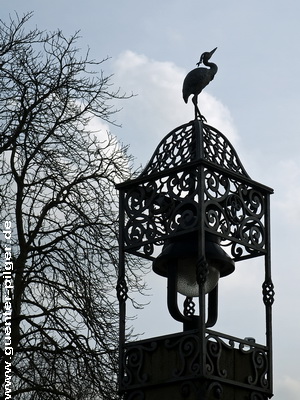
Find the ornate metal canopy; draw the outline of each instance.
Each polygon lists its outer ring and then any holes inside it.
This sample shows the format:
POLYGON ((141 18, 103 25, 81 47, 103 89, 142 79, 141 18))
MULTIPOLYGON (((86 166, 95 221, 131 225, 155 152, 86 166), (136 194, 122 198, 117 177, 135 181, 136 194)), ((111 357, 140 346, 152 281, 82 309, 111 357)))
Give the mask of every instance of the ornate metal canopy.
POLYGON ((268 220, 268 197, 273 190, 250 179, 233 147, 223 134, 211 126, 204 124, 198 119, 172 130, 159 144, 147 166, 138 178, 118 186, 123 199, 125 224, 122 228, 124 236, 124 250, 152 260, 155 247, 161 246, 168 237, 200 229, 199 227, 222 238, 223 244, 229 246, 232 257, 237 261, 247 258, 266 254, 267 250, 268 220))
MULTIPOLYGON (((236 389, 253 400, 266 399, 272 397, 272 326, 271 309, 274 299, 274 290, 271 278, 269 200, 272 189, 251 179, 240 161, 235 149, 223 134, 200 119, 196 119, 175 129, 166 136, 157 147, 150 161, 138 178, 117 185, 120 195, 120 265, 117 291, 120 305, 120 390, 130 399, 157 399, 151 391, 155 385, 163 386, 168 382, 172 387, 168 399, 195 399, 205 387, 210 393, 205 399, 232 399, 236 389), (125 343, 125 306, 128 292, 125 276, 125 253, 131 253, 150 260, 154 259, 167 241, 195 231, 199 239, 198 260, 205 259, 205 248, 204 239, 206 234, 215 235, 235 262, 255 257, 264 256, 265 278, 263 285, 263 300, 266 311, 266 345, 250 344, 244 340, 209 330, 202 319, 197 331, 143 341, 129 344, 125 343), (145 371, 149 353, 154 357, 173 357, 175 347, 182 362, 174 361, 173 371, 164 382, 152 376, 156 371, 145 371), (189 341, 195 352, 185 356, 184 342, 189 341), (194 392, 196 397, 185 396, 184 381, 197 389, 189 389, 188 394, 194 392), (239 376, 229 368, 242 369, 239 376), (243 361, 247 364, 243 370, 243 361)), ((198 276, 205 276, 200 263, 198 276)), ((200 306, 205 313, 203 292, 200 306)))

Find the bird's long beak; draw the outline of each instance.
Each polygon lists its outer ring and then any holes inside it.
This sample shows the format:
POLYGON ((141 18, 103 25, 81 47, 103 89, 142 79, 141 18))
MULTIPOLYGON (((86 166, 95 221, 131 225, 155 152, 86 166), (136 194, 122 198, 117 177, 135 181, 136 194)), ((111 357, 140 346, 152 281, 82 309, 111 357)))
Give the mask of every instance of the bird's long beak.
POLYGON ((212 50, 209 54, 210 54, 210 58, 213 54, 217 49, 217 46, 216 48, 212 50))

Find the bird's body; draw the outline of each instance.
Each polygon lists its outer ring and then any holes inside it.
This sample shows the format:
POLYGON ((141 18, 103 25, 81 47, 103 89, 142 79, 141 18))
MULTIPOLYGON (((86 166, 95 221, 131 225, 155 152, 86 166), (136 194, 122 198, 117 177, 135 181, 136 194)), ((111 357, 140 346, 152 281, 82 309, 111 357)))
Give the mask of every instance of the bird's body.
POLYGON ((207 85, 213 80, 216 73, 218 69, 217 65, 208 61, 211 57, 214 52, 215 52, 216 48, 210 52, 206 52, 201 55, 199 63, 197 63, 198 66, 202 63, 210 68, 196 68, 189 72, 184 80, 182 92, 185 103, 187 103, 190 95, 194 95, 192 100, 195 106, 195 112, 197 117, 197 113, 203 118, 201 115, 197 105, 198 101, 198 96, 207 85))
POLYGON ((189 72, 186 77, 184 81, 183 88, 183 98, 186 104, 188 101, 190 94, 199 95, 206 86, 213 80, 215 75, 217 71, 217 66, 214 64, 216 68, 215 72, 211 69, 205 68, 196 68, 189 72))

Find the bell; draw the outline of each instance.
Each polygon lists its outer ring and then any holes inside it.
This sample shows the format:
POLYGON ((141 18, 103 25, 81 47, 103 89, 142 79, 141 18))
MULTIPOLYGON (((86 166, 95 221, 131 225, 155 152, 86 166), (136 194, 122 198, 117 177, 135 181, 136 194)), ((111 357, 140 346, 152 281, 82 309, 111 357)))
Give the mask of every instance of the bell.
MULTIPOLYGON (((199 286, 197 282, 196 271, 196 267, 198 255, 197 231, 192 233, 173 238, 164 244, 161 254, 153 261, 153 271, 161 276, 168 277, 168 272, 170 268, 177 268, 177 275, 176 279, 178 292, 188 297, 195 297, 199 296, 199 286)), ((208 266, 208 275, 204 287, 205 294, 211 292, 217 284, 220 277, 226 276, 232 273, 235 268, 234 262, 220 245, 220 237, 210 234, 206 234, 205 243, 205 255, 208 266)))

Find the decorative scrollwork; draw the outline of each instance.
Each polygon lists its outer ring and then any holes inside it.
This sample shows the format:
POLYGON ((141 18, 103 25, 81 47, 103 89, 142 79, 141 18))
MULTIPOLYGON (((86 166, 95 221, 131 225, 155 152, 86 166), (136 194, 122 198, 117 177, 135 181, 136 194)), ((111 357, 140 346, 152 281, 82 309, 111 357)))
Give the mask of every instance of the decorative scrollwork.
POLYGON ((179 360, 178 365, 173 371, 172 376, 178 378, 182 376, 190 374, 193 376, 198 373, 200 369, 199 360, 199 356, 200 350, 198 337, 195 335, 187 335, 182 337, 178 340, 174 341, 167 339, 165 342, 165 347, 168 349, 175 348, 179 356, 179 360))
POLYGON ((214 128, 208 125, 204 124, 203 129, 203 135, 204 157, 205 159, 222 167, 226 169, 242 175, 248 177, 249 177, 242 164, 236 152, 233 147, 225 136, 220 132, 214 128))
POLYGON ((176 166, 184 164, 191 161, 196 158, 195 133, 195 129, 193 123, 188 123, 177 128, 170 132, 160 143, 156 149, 150 161, 142 173, 142 175, 150 175, 153 173, 161 172, 176 166))
POLYGON ((157 147, 150 161, 142 173, 142 176, 146 176, 172 168, 179 165, 183 165, 196 159, 201 153, 204 159, 223 168, 244 176, 249 177, 242 164, 234 148, 225 136, 220 132, 214 128, 206 124, 199 123, 199 121, 192 121, 173 130, 163 139, 157 147), (204 139, 201 141, 197 140, 197 134, 204 139), (203 149, 200 148, 202 142, 203 149))
POLYGON ((265 200, 264 196, 252 187, 238 181, 229 177, 225 178, 222 173, 216 171, 210 172, 206 171, 206 178, 205 193, 206 197, 204 205, 205 209, 205 225, 210 229, 218 233, 225 239, 232 240, 231 249, 232 256, 237 260, 248 254, 255 254, 265 251, 265 200))
POLYGON ((166 227, 167 232, 177 232, 192 228, 197 226, 198 221, 197 214, 197 203, 192 200, 187 199, 183 201, 176 206, 170 214, 170 218, 167 222, 166 227))
POLYGON ((253 185, 239 160, 234 149, 225 137, 218 131, 198 121, 194 121, 178 128, 173 131, 161 142, 145 170, 135 181, 123 186, 124 232, 125 249, 148 258, 153 257, 155 247, 174 235, 198 229, 204 219, 205 230, 220 236, 230 248, 231 253, 236 261, 244 258, 265 254, 266 250, 266 241, 265 223, 268 191, 260 189, 258 184, 253 185))
POLYGON ((268 362, 267 358, 266 353, 262 351, 257 349, 253 349, 252 352, 252 360, 255 373, 255 375, 253 376, 249 376, 248 379, 248 383, 252 385, 262 386, 260 387, 267 388, 268 386, 268 381, 266 377, 266 376, 268 369, 268 362))
POLYGON ((239 229, 240 233, 240 237, 245 244, 249 252, 251 252, 251 245, 255 249, 259 248, 263 248, 265 241, 264 228, 262 224, 259 220, 251 218, 245 218, 239 229))
POLYGON ((231 249, 231 253, 233 258, 237 260, 241 258, 242 258, 244 251, 244 247, 243 247, 238 243, 233 243, 231 249))
POLYGON ((137 218, 133 218, 128 221, 127 225, 128 229, 126 231, 126 241, 129 243, 134 244, 136 243, 140 245, 144 239, 150 240, 157 236, 158 228, 150 217, 145 215, 140 216, 142 217, 137 218))
POLYGON ((154 250, 154 245, 151 243, 146 243, 143 247, 143 252, 145 255, 149 257, 153 254, 154 250))
POLYGON ((240 189, 241 197, 247 210, 247 214, 251 215, 256 218, 261 218, 265 212, 265 208, 264 201, 262 194, 258 192, 258 191, 251 188, 247 188, 246 186, 242 185, 240 189))
POLYGON ((227 372, 226 370, 221 368, 221 362, 220 364, 222 353, 222 349, 225 344, 224 343, 219 337, 213 337, 209 336, 206 338, 207 344, 207 363, 206 367, 207 371, 209 374, 225 378, 227 377, 227 372))
POLYGON ((211 396, 215 396, 213 398, 217 400, 221 400, 223 397, 223 388, 221 384, 217 382, 212 382, 208 387, 206 395, 207 397, 211 398, 211 396))
POLYGON ((220 202, 225 199, 226 199, 229 193, 230 189, 230 183, 228 177, 219 174, 218 172, 206 169, 205 174, 205 195, 206 193, 208 199, 214 200, 217 199, 219 203, 220 202))
MULTIPOLYGON (((207 329, 205 339, 206 355, 204 376, 201 366, 202 360, 201 354, 202 348, 199 334, 194 332, 188 333, 186 332, 153 339, 149 339, 135 343, 129 343, 125 346, 125 350, 122 361, 124 374, 121 383, 121 390, 126 393, 135 392, 136 390, 169 384, 181 384, 177 387, 183 398, 188 398, 193 393, 202 394, 215 399, 222 399, 225 394, 225 388, 233 384, 245 388, 248 394, 259 392, 270 393, 268 354, 267 347, 248 341, 221 334, 207 329), (200 382, 202 378, 207 378, 206 382, 200 382)), ((251 397, 253 400, 257 397, 251 397)))
POLYGON ((274 298, 275 294, 274 287, 273 283, 271 279, 267 279, 263 284, 263 300, 265 305, 268 306, 272 306, 274 302, 274 298))
POLYGON ((157 343, 154 341, 147 344, 147 346, 143 345, 137 345, 126 350, 123 360, 124 368, 124 374, 123 378, 122 383, 125 387, 133 384, 137 384, 141 385, 146 383, 150 378, 148 373, 144 372, 145 362, 145 355, 147 352, 151 352, 155 351, 157 347, 157 343))
POLYGON ((168 180, 166 180, 167 193, 172 193, 172 198, 176 200, 181 200, 187 196, 195 192, 197 188, 197 176, 194 171, 188 170, 177 174, 172 174, 168 180))
POLYGON ((239 224, 244 219, 245 215, 244 204, 239 196, 235 194, 230 194, 226 199, 226 210, 229 221, 233 224, 239 224))
POLYGON ((211 229, 217 232, 223 233, 221 234, 223 235, 230 235, 231 230, 233 230, 233 228, 230 224, 224 210, 220 204, 215 202, 210 202, 205 205, 206 206, 205 211, 205 224, 211 229))
POLYGON ((193 171, 187 170, 158 179, 153 182, 145 182, 130 190, 126 193, 124 198, 125 220, 126 220, 124 232, 125 243, 129 247, 133 247, 144 250, 146 256, 151 256, 154 250, 154 244, 171 234, 188 229, 190 230, 196 227, 198 222, 198 194, 197 171, 193 171))
POLYGON ((209 375, 220 378, 238 381, 244 384, 247 384, 257 388, 269 389, 268 370, 269 372, 268 353, 266 348, 260 345, 256 345, 255 342, 249 342, 228 336, 228 343, 226 343, 220 337, 210 333, 206 338, 207 344, 207 357, 206 370, 209 375), (241 365, 245 366, 241 370, 241 365), (229 369, 226 368, 230 365, 229 369))

